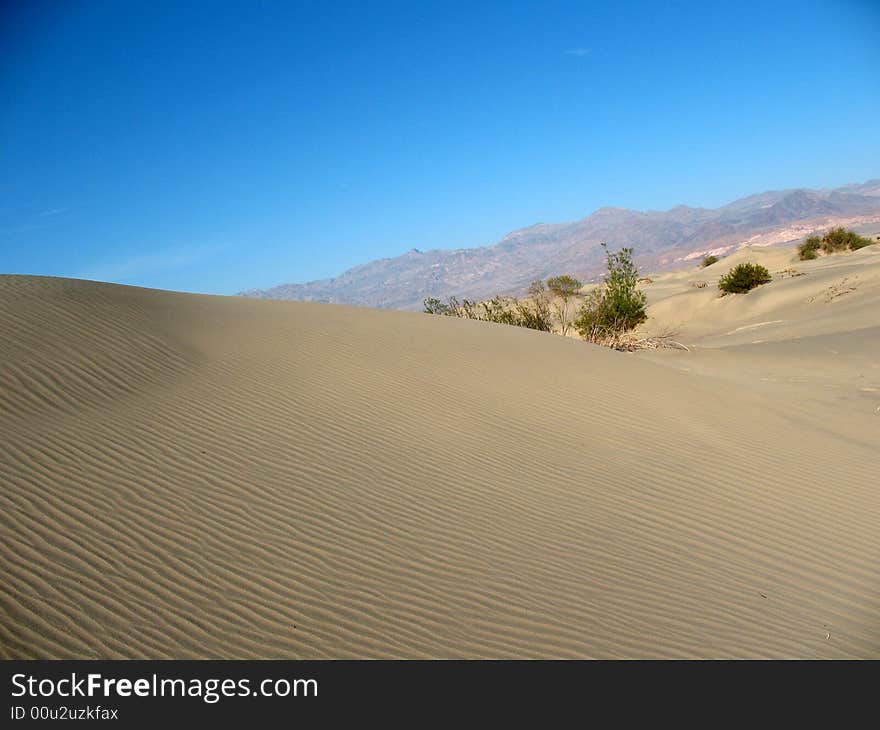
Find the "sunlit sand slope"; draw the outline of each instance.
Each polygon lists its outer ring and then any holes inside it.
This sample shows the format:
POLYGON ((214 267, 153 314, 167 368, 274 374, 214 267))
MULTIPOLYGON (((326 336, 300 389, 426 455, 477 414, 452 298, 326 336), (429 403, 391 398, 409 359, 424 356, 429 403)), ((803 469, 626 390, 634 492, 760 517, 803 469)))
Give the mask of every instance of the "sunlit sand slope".
POLYGON ((675 338, 689 347, 691 352, 666 350, 638 355, 706 378, 733 381, 765 394, 788 413, 808 414, 816 427, 833 428, 845 438, 871 443, 880 453, 880 244, 857 251, 823 257, 812 261, 799 261, 795 248, 745 248, 703 270, 692 267, 658 277, 644 289, 649 298, 649 319, 641 328, 647 333, 676 332, 675 338), (718 279, 735 265, 746 260, 764 265, 774 280, 745 294, 719 296, 718 279), (704 289, 692 286, 704 281, 704 289))
POLYGON ((4 657, 331 657, 880 657, 880 496, 876 437, 847 438, 789 413, 786 400, 736 382, 704 378, 565 338, 486 323, 370 309, 186 295, 70 280, 0 276, 0 654, 4 657))

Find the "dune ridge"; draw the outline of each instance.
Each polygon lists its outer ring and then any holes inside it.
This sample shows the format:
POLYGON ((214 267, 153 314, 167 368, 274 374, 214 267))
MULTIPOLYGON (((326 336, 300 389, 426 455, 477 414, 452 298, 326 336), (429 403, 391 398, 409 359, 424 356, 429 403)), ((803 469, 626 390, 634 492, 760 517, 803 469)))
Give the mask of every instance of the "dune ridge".
POLYGON ((0 531, 0 656, 51 658, 511 658, 880 657, 880 494, 876 488, 879 443, 871 433, 857 440, 820 429, 811 411, 738 382, 708 380, 637 357, 546 334, 479 322, 345 306, 190 295, 63 279, 3 275, 0 279, 0 531))

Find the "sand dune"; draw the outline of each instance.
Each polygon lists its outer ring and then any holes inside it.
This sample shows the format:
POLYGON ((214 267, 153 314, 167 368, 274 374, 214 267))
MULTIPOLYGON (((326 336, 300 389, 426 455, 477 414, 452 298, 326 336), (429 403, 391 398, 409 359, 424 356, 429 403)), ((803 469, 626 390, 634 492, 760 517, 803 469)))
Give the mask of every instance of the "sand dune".
POLYGON ((644 327, 646 332, 676 331, 678 339, 688 344, 690 352, 661 351, 643 355, 648 359, 711 379, 729 380, 759 391, 785 406, 788 412, 808 412, 814 423, 826 429, 833 424, 841 436, 878 446, 880 426, 880 246, 871 246, 855 252, 825 256, 813 261, 799 261, 794 248, 745 248, 704 270, 692 268, 657 277, 646 289, 651 317, 644 327), (745 260, 765 264, 775 280, 744 295, 718 297, 717 280, 733 266, 745 260), (691 284, 704 280, 708 285, 700 290, 691 284))
POLYGON ((799 261, 794 247, 774 248, 744 248, 705 269, 690 268, 655 277, 653 283, 644 289, 649 299, 651 320, 645 325, 647 329, 677 329, 697 344, 711 347, 790 339, 878 326, 877 305, 880 300, 880 244, 852 252, 822 257, 812 261, 799 261), (773 282, 744 295, 719 297, 718 279, 736 264, 746 261, 756 262, 766 266, 774 278, 773 282), (707 288, 699 289, 692 285, 704 281, 707 288))
POLYGON ((838 412, 834 399, 803 405, 799 389, 760 387, 761 359, 808 364, 785 340, 796 336, 809 353, 832 346, 859 359, 866 389, 878 386, 877 326, 867 290, 840 297, 785 335, 780 322, 732 331, 772 320, 792 321, 807 289, 788 297, 788 287, 813 286, 824 259, 806 276, 720 303, 684 280, 655 283, 657 319, 684 317, 668 299, 707 297, 686 325, 695 351, 651 359, 518 328, 419 314, 325 305, 186 295, 72 280, 0 276, 0 531, 0 657, 294 658, 409 657, 880 657, 880 492, 877 488, 880 392, 851 397, 838 412), (731 377, 729 363, 751 362, 756 376, 731 377))

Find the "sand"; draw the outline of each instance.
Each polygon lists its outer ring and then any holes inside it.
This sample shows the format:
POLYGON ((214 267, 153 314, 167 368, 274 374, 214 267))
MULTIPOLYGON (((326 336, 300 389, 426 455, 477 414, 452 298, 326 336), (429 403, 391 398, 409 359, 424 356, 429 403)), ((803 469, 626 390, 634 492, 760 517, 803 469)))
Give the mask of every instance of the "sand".
POLYGON ((188 295, 74 280, 0 276, 0 571, 0 656, 51 658, 573 658, 880 657, 880 413, 876 253, 860 253, 803 267, 809 273, 730 300, 686 282, 711 275, 693 270, 650 284, 657 325, 673 319, 693 352, 623 354, 559 336, 474 321, 341 306, 188 295), (804 301, 849 267, 863 284, 829 303, 804 301))
POLYGON ((708 378, 732 381, 757 390, 792 413, 808 413, 816 424, 824 428, 834 426, 843 438, 859 440, 876 448, 880 443, 880 244, 854 252, 821 257, 812 261, 799 261, 794 247, 774 248, 745 248, 705 269, 692 268, 657 277, 644 289, 649 299, 649 320, 642 328, 645 335, 674 330, 677 339, 689 347, 690 353, 666 351, 644 355, 654 361, 708 378), (743 260, 764 264, 775 280, 744 295, 719 297, 718 278, 743 260), (693 282, 707 282, 705 289, 694 288, 693 282))

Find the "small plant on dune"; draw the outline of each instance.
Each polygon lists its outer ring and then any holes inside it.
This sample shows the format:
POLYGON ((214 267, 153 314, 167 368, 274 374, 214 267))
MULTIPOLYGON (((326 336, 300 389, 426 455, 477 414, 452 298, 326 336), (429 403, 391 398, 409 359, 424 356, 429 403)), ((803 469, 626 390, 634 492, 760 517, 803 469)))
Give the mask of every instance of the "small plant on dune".
POLYGON ((701 268, 705 268, 712 265, 712 264, 716 263, 720 260, 718 256, 712 255, 706 255, 703 259, 700 265, 701 268))
POLYGON ((451 316, 468 319, 478 319, 477 312, 477 303, 466 299, 459 301, 456 296, 451 296, 446 303, 437 298, 427 298, 423 300, 424 307, 423 312, 425 313, 446 316, 451 316))
POLYGON ((455 296, 451 296, 446 303, 442 302, 439 298, 427 298, 423 300, 424 308, 423 313, 447 316, 452 316, 473 319, 472 315, 475 304, 466 299, 461 302, 455 296))
POLYGON ((745 293, 759 286, 770 282, 772 277, 766 267, 754 263, 746 262, 738 265, 721 277, 718 285, 723 294, 734 293, 745 293))
POLYGON ((561 275, 548 279, 547 286, 551 293, 556 296, 559 301, 556 306, 556 312, 560 322, 561 333, 564 337, 569 330, 572 324, 571 319, 570 304, 584 284, 581 281, 569 275, 561 275))
POLYGON ((443 315, 451 315, 449 305, 442 302, 439 298, 430 297, 423 300, 423 312, 428 314, 443 315))
POLYGON ((522 302, 516 298, 504 299, 498 296, 492 299, 481 303, 475 307, 476 313, 472 318, 484 321, 521 327, 541 331, 550 332, 552 328, 550 309, 544 294, 533 284, 530 288, 530 292, 533 298, 531 302, 522 302))
POLYGON ((530 288, 530 292, 534 298, 532 302, 520 302, 517 298, 505 299, 499 296, 480 303, 465 299, 460 301, 455 297, 450 297, 446 303, 437 298, 425 298, 424 303, 424 313, 518 326, 547 332, 551 331, 552 326, 550 310, 541 282, 537 282, 541 287, 541 291, 535 288, 535 283, 530 288))
POLYGON ((871 240, 861 236, 855 232, 841 227, 830 229, 822 238, 823 250, 827 253, 831 253, 836 251, 853 250, 857 250, 873 244, 871 240))
POLYGON ((595 343, 603 344, 636 327, 647 319, 645 294, 638 290, 638 271, 633 260, 631 248, 623 248, 618 252, 610 252, 604 242, 607 270, 603 285, 590 292, 580 310, 574 324, 581 337, 595 343))
POLYGON ((811 236, 797 248, 800 260, 809 260, 817 258, 819 251, 829 254, 848 250, 855 251, 875 243, 876 242, 862 236, 851 230, 840 227, 830 229, 821 237, 811 236))
POLYGON ((812 260, 818 258, 818 253, 822 247, 822 240, 816 236, 809 236, 803 243, 798 246, 798 253, 800 260, 812 260))
POLYGON ((515 312, 511 309, 509 304, 503 300, 499 295, 489 300, 476 305, 483 311, 472 318, 482 321, 487 321, 501 324, 516 325, 516 317, 515 312))
POLYGON ((552 332, 552 318, 546 288, 541 280, 536 280, 531 283, 528 290, 531 298, 531 303, 524 303, 514 299, 514 306, 517 313, 517 320, 516 325, 540 331, 552 332))
POLYGON ((849 245, 850 249, 854 251, 871 245, 875 245, 877 241, 873 241, 870 239, 860 236, 858 236, 855 240, 851 241, 849 245))

